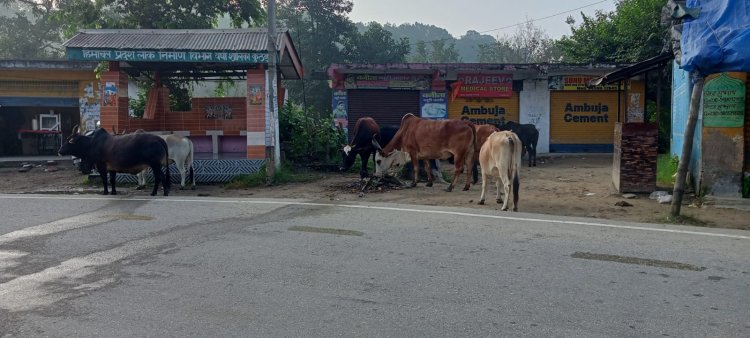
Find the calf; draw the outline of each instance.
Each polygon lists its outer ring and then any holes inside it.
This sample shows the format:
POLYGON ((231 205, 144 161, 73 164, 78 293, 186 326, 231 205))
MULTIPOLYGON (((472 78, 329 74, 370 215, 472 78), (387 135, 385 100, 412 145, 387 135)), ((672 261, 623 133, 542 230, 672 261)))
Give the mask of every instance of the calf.
POLYGON ((509 121, 504 124, 497 126, 500 131, 507 130, 514 132, 518 136, 522 143, 523 147, 523 152, 528 152, 529 156, 529 167, 536 166, 536 155, 539 132, 533 124, 519 124, 513 121, 509 121))
POLYGON ((116 172, 135 174, 149 167, 154 171, 155 183, 151 196, 155 196, 161 183, 163 187, 164 196, 168 196, 171 184, 169 171, 167 167, 166 174, 162 172, 162 165, 168 165, 169 154, 165 140, 155 135, 144 133, 139 133, 117 136, 113 136, 101 127, 88 136, 81 135, 77 125, 72 133, 62 145, 58 152, 61 155, 70 155, 78 157, 90 163, 94 164, 102 179, 104 189, 103 195, 109 194, 106 177, 108 172, 112 189, 112 194, 116 196, 116 172))
POLYGON ((502 208, 502 210, 508 210, 509 202, 513 211, 518 211, 519 185, 519 167, 521 160, 521 141, 515 133, 508 131, 500 131, 490 135, 488 139, 481 148, 479 158, 482 175, 482 192, 478 204, 484 204, 488 178, 494 178, 496 182, 497 193, 496 198, 497 203, 503 202, 500 196, 500 186, 502 182, 505 198, 502 208))

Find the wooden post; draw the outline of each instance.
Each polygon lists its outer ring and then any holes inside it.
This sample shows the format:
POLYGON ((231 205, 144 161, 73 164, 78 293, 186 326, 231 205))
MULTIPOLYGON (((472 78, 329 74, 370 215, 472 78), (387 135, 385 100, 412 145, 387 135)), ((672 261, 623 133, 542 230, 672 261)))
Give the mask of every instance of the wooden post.
POLYGON ((703 76, 693 72, 690 76, 696 79, 692 92, 687 124, 684 134, 683 146, 678 168, 676 181, 674 186, 673 197, 670 214, 674 217, 679 216, 685 188, 685 182, 687 171, 690 161, 697 118, 703 90, 704 82, 703 76))

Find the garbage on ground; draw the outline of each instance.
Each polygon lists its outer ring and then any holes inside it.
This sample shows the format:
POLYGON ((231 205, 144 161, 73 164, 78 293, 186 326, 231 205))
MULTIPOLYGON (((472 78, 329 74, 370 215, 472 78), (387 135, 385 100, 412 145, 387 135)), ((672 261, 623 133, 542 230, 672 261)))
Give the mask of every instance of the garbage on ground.
POLYGON ((659 197, 665 196, 669 195, 669 192, 665 191, 653 191, 649 196, 650 199, 658 200, 659 197))
POLYGON ((637 198, 637 195, 630 193, 626 193, 628 194, 623 194, 622 197, 628 199, 633 199, 637 198))
POLYGON ((662 196, 661 196, 657 198, 658 203, 663 204, 668 204, 672 202, 672 195, 667 195, 669 194, 662 196))
POLYGON ((615 203, 615 206, 626 207, 632 207, 633 205, 625 201, 620 201, 615 203))

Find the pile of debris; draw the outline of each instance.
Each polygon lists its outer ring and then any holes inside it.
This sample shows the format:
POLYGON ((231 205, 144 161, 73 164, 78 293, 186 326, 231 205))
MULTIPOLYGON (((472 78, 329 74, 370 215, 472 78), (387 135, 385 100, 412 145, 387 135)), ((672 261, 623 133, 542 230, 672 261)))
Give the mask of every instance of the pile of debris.
POLYGON ((378 177, 376 176, 371 176, 371 177, 348 184, 347 183, 346 189, 354 193, 377 192, 384 192, 392 190, 402 190, 405 186, 398 178, 391 176, 378 177))
MULTIPOLYGON (((48 161, 47 161, 44 167, 44 172, 55 172, 59 170, 57 161, 52 160, 48 161)), ((40 164, 36 165, 29 163, 23 163, 21 167, 21 168, 18 169, 18 172, 28 172, 35 168, 42 168, 44 166, 43 165, 40 164)))

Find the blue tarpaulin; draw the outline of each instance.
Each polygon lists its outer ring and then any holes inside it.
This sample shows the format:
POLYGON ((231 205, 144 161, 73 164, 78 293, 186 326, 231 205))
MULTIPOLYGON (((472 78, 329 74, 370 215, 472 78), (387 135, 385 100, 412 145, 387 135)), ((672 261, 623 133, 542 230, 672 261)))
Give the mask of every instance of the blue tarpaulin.
POLYGON ((735 71, 750 72, 750 0, 688 0, 686 4, 688 8, 700 8, 700 13, 697 18, 685 20, 682 28, 681 45, 681 68, 688 71, 696 71, 704 75, 728 71, 735 71))

